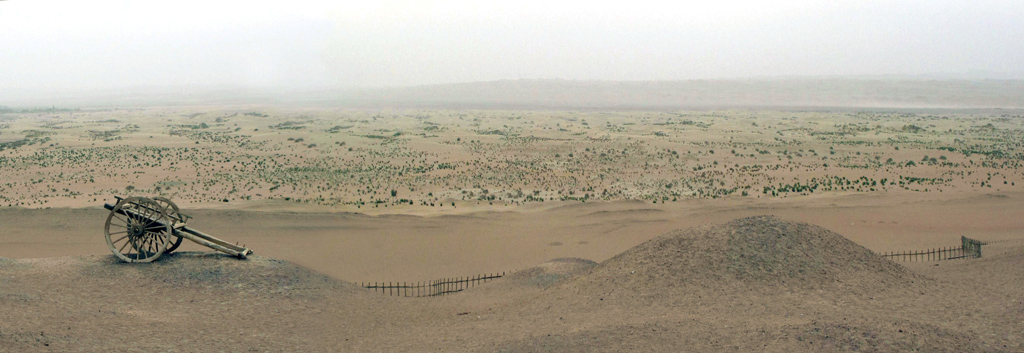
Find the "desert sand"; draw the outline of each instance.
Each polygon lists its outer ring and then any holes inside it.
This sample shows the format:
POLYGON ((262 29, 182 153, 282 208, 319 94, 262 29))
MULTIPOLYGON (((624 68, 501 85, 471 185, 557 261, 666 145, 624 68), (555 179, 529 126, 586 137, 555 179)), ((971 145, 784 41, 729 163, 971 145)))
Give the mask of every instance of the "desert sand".
POLYGON ((1024 125, 1020 115, 965 112, 943 114, 763 111, 536 111, 354 110, 194 107, 124 110, 25 111, 0 115, 0 298, 0 351, 610 351, 1024 351, 1024 271, 1024 177, 1021 173, 1024 125), (104 204, 116 195, 167 196, 178 202, 195 228, 256 250, 256 256, 241 261, 190 243, 149 265, 117 262, 103 240, 104 204), (360 288, 360 282, 413 282, 498 272, 511 274, 452 295, 424 298, 395 297, 360 288), (877 253, 958 246, 962 235, 987 242, 982 258, 924 262, 892 262, 877 253))

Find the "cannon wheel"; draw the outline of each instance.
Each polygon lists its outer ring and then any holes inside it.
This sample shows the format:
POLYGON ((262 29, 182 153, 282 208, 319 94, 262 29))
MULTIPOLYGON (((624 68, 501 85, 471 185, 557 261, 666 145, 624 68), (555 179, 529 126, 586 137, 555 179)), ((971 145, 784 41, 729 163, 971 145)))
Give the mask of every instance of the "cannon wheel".
MULTIPOLYGON (((177 205, 166 197, 154 197, 153 200, 157 203, 164 207, 165 211, 164 213, 172 220, 172 228, 176 223, 184 221, 177 205)), ((170 235, 171 240, 170 244, 165 251, 165 253, 170 253, 177 249, 183 241, 183 237, 174 234, 173 229, 170 235)))
POLYGON ((171 240, 166 234, 171 234, 171 221, 160 204, 148 198, 134 197, 129 197, 118 203, 111 211, 105 223, 105 237, 109 247, 115 256, 126 262, 150 262, 159 258, 167 248, 171 240))

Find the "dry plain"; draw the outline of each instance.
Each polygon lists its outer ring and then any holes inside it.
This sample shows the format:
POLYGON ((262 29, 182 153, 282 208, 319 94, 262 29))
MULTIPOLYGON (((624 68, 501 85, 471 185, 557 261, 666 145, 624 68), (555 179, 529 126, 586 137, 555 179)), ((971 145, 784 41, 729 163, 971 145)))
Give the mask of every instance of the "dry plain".
POLYGON ((0 116, 0 289, 0 350, 335 351, 752 351, 1024 351, 1024 271, 1024 115, 1015 111, 567 111, 286 109, 254 106, 83 110, 8 111, 0 116), (196 218, 190 224, 219 237, 247 244, 261 256, 245 261, 196 253, 207 249, 186 243, 181 254, 147 265, 117 265, 102 239, 103 204, 116 195, 167 196, 196 218), (418 281, 517 270, 526 271, 439 299, 390 297, 357 288, 364 281, 418 281), (957 246, 962 235, 990 242, 982 259, 896 264, 873 253, 957 246), (533 278, 559 279, 540 286, 533 278), (561 260, 580 257, 599 264, 561 260))

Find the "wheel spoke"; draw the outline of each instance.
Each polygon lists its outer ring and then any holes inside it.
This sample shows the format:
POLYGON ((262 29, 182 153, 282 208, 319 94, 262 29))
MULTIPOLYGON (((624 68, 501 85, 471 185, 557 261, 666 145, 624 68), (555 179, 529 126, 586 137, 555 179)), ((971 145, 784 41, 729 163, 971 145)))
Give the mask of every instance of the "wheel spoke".
POLYGON ((144 212, 141 216, 140 220, 143 224, 147 226, 151 223, 152 223, 152 218, 148 210, 143 210, 144 212))
POLYGON ((144 240, 143 245, 141 250, 143 250, 146 254, 148 256, 150 252, 152 245, 152 239, 149 239, 151 238, 147 236, 143 238, 144 240))
POLYGON ((149 215, 151 219, 153 219, 161 215, 161 210, 155 205, 150 205, 146 207, 149 211, 149 215))
POLYGON ((159 220, 157 219, 160 214, 157 211, 153 210, 149 210, 151 211, 146 215, 150 225, 151 224, 155 223, 159 220))
POLYGON ((156 253, 159 249, 159 234, 154 232, 148 232, 149 234, 150 235, 146 238, 148 239, 150 244, 148 248, 152 251, 150 252, 156 253))
POLYGON ((157 233, 153 233, 151 239, 151 249, 153 253, 159 252, 160 245, 162 244, 160 235, 157 233))
POLYGON ((150 253, 155 253, 157 248, 158 248, 157 241, 155 237, 151 232, 147 237, 147 241, 148 243, 147 248, 150 253))
POLYGON ((148 257, 149 253, 148 249, 150 241, 146 237, 141 240, 143 241, 141 245, 138 250, 139 254, 142 258, 148 257))
POLYGON ((123 239, 127 238, 128 236, 127 234, 123 236, 122 237, 117 239, 117 240, 112 241, 112 243, 116 244, 118 242, 123 239))
MULTIPOLYGON (((117 251, 120 253, 124 254, 124 250, 128 245, 132 243, 130 239, 129 240, 125 242, 125 244, 121 246, 121 248, 117 251)), ((130 249, 129 252, 130 254, 130 249)))
POLYGON ((125 256, 131 258, 130 255, 131 255, 133 250, 135 250, 135 247, 132 241, 130 241, 125 244, 127 245, 133 245, 128 247, 127 251, 123 253, 125 256))
POLYGON ((123 224, 127 224, 128 223, 127 219, 120 217, 115 213, 111 220, 113 220, 115 219, 119 221, 123 224))
MULTIPOLYGON (((167 244, 166 239, 162 233, 157 233, 157 238, 158 244, 167 244)), ((164 249, 165 251, 166 249, 166 245, 164 249)))

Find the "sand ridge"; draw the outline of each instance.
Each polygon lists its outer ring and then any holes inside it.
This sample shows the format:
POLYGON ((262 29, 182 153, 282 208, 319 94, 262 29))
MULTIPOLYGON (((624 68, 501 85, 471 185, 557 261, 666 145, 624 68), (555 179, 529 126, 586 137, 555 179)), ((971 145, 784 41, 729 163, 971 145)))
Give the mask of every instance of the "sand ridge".
POLYGON ((119 264, 110 255, 32 259, 0 259, 0 312, 7 313, 0 325, 0 351, 118 351, 139 349, 138 337, 147 337, 146 348, 159 350, 240 351, 291 350, 314 351, 616 351, 640 349, 654 351, 705 350, 812 351, 1020 351, 1024 305, 1017 290, 1024 280, 1020 273, 992 270, 1021 263, 1024 245, 1007 242, 992 245, 991 255, 976 260, 942 262, 940 266, 904 267, 881 258, 840 235, 820 227, 773 217, 751 217, 667 233, 598 264, 582 259, 557 259, 462 292, 435 298, 386 297, 287 262, 258 256, 245 261, 207 252, 183 252, 151 264, 119 264))

